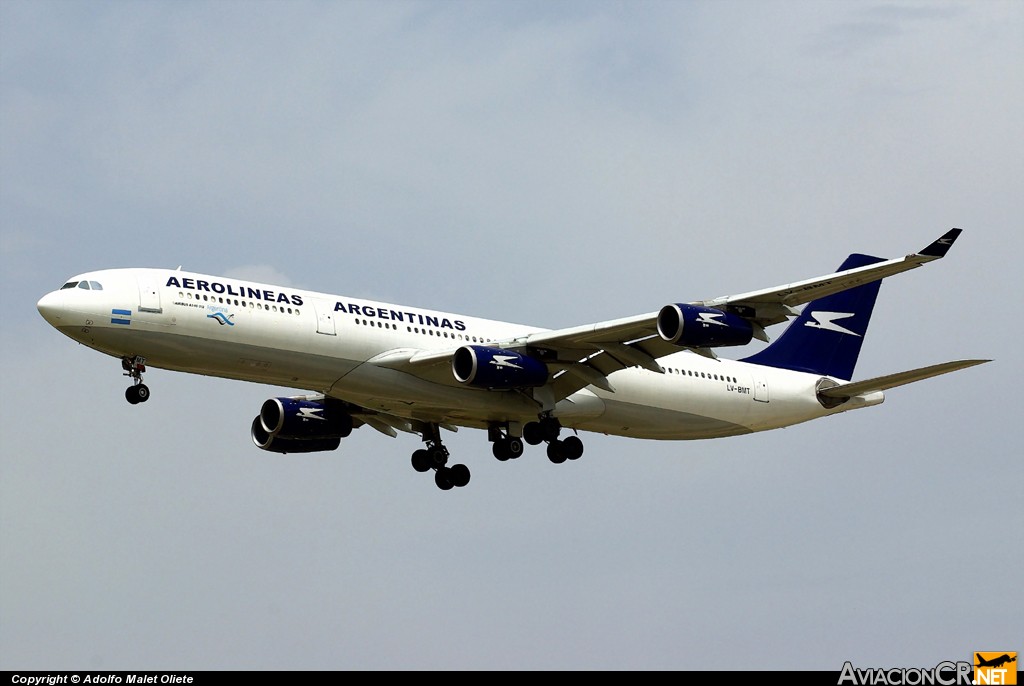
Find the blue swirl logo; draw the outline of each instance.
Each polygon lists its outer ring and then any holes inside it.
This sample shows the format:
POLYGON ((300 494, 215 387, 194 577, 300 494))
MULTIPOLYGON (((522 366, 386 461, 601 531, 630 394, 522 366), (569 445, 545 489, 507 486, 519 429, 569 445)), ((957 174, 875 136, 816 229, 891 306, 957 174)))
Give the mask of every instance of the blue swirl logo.
POLYGON ((208 314, 207 317, 215 319, 220 325, 225 325, 234 326, 234 323, 228 319, 228 318, 223 312, 217 312, 212 314, 208 314))

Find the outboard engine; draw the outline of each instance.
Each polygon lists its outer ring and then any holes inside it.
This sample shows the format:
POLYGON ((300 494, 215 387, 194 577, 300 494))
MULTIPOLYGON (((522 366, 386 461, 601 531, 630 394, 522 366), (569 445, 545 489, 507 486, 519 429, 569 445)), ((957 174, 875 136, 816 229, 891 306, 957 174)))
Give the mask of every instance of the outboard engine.
POLYGON ((685 304, 671 304, 660 309, 657 320, 657 330, 662 339, 683 347, 703 347, 738 346, 749 344, 754 334, 753 325, 747 319, 715 308, 685 304))

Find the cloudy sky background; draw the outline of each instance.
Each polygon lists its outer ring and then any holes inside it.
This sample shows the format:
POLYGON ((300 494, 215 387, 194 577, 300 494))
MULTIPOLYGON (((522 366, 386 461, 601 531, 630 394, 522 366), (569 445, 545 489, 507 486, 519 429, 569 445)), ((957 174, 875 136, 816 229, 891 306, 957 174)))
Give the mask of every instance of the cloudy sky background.
POLYGON ((297 2, 63 2, 4 0, 0 3, 0 510, 0 669, 838 669, 842 666, 930 666, 983 650, 1024 650, 1020 413, 1024 158, 1024 4, 1017 2, 297 2), (852 251, 891 257, 918 250, 955 225, 965 232, 946 260, 885 282, 855 379, 956 359, 993 357, 993 363, 888 392, 885 405, 783 430, 717 441, 661 443, 588 435, 584 459, 555 467, 535 448, 511 464, 493 460, 484 432, 461 431, 446 442, 474 474, 469 487, 443 493, 408 464, 417 439, 360 429, 334 453, 284 457, 255 449, 247 432, 262 400, 291 390, 150 370, 151 402, 133 408, 124 402, 120 365, 57 334, 35 312, 36 300, 75 273, 107 267, 173 267, 556 328, 652 311, 667 303, 736 293, 827 273, 852 251))

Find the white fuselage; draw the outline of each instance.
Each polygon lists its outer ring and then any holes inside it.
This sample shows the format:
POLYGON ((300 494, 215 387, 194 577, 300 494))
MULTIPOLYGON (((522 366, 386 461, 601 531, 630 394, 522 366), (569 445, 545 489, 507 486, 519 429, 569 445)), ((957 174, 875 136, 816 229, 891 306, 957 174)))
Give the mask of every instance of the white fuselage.
MULTIPOLYGON (((475 389, 458 383, 449 368, 433 377, 412 374, 380 363, 399 351, 452 350, 467 344, 487 345, 544 330, 534 327, 233 279, 164 269, 111 269, 83 274, 72 280, 101 286, 64 288, 45 295, 38 309, 53 326, 76 341, 116 357, 141 356, 153 367, 313 391, 398 417, 481 428, 495 422, 527 422, 537 418, 537 404, 524 392, 475 389)), ((659 359, 665 373, 630 367, 607 377, 614 393, 590 386, 557 403, 554 414, 566 428, 652 439, 697 439, 742 434, 785 426, 883 401, 881 392, 854 399, 834 409, 825 409, 815 395, 820 376, 723 359, 715 360, 684 351, 659 359)))

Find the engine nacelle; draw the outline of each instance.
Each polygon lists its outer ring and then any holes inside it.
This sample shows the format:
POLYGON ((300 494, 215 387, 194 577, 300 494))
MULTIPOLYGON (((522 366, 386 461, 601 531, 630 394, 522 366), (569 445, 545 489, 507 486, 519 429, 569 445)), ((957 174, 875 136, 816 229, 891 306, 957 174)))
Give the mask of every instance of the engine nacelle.
POLYGON ((545 363, 535 358, 512 351, 475 345, 467 345, 456 350, 452 360, 452 370, 455 377, 460 383, 481 388, 508 390, 517 388, 536 387, 543 386, 548 380, 548 369, 545 363))
POLYGON ((662 339, 683 347, 712 347, 746 345, 753 339, 754 331, 751 322, 739 316, 714 308, 684 304, 672 304, 664 307, 660 310, 657 320, 657 330, 662 339))
POLYGON ((264 450, 285 454, 290 453, 300 453, 335 450, 340 446, 341 437, 296 439, 269 434, 263 427, 261 417, 257 416, 253 421, 251 429, 252 440, 256 446, 264 450))
POLYGON ((352 433, 353 419, 337 401, 326 400, 320 401, 286 397, 269 399, 263 403, 259 414, 254 420, 251 432, 254 443, 260 448, 277 452, 309 452, 336 449, 340 444, 340 440, 352 433))

